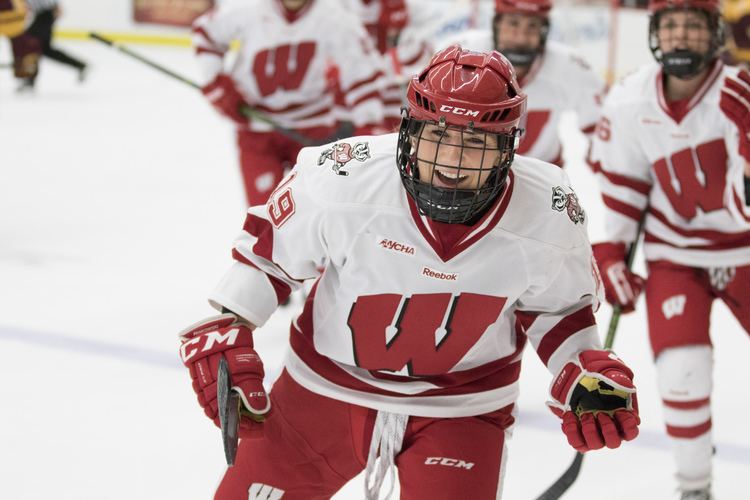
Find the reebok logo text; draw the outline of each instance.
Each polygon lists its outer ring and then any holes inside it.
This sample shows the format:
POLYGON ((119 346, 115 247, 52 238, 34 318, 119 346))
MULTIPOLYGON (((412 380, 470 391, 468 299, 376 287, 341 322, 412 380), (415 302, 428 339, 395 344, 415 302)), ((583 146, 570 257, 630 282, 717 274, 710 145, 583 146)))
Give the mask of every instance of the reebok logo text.
POLYGON ((457 273, 444 273, 433 270, 427 267, 423 267, 422 271, 422 275, 437 279, 448 281, 457 281, 458 275, 457 273))

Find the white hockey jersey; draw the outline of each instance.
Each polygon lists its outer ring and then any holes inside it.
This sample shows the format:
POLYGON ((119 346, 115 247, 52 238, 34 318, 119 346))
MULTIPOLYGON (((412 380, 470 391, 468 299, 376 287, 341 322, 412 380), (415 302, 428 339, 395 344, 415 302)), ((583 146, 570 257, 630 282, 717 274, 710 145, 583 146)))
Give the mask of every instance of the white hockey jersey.
POLYGON ((686 104, 686 114, 678 117, 671 111, 664 98, 661 68, 656 62, 643 67, 614 86, 605 102, 602 119, 594 140, 591 157, 599 163, 599 178, 604 202, 607 208, 606 223, 607 239, 629 243, 636 239, 637 223, 647 205, 644 249, 647 260, 667 260, 685 265, 703 267, 750 265, 750 210, 744 204, 743 159, 738 152, 738 131, 734 123, 725 116, 719 107, 720 91, 726 77, 734 77, 739 70, 717 61, 701 88, 686 104))
MULTIPOLYGON (((518 153, 562 166, 562 146, 559 129, 561 116, 566 111, 575 111, 579 128, 588 136, 592 133, 600 115, 601 102, 605 88, 603 80, 599 78, 585 60, 568 47, 557 42, 548 40, 543 54, 535 59, 529 71, 519 83, 527 95, 527 117, 525 123, 520 124, 525 130, 518 149, 518 153)), ((470 30, 452 37, 446 41, 446 46, 455 43, 470 50, 483 51, 494 50, 494 43, 491 31, 479 30, 470 30)))
MULTIPOLYGON (((333 125, 337 119, 335 92, 328 77, 332 68, 336 68, 344 101, 349 112, 345 117, 357 126, 380 124, 383 119, 382 91, 383 84, 383 62, 358 18, 334 0, 312 0, 296 14, 290 15, 278 0, 248 0, 227 3, 197 19, 193 27, 194 45, 207 82, 223 71, 224 56, 233 40, 239 40, 240 48, 230 73, 247 102, 283 126, 294 129, 333 125)), ((249 124, 252 130, 269 131, 269 125, 256 121, 249 124)))
POLYGON ((292 172, 280 183, 266 206, 251 207, 233 252, 236 261, 209 298, 213 306, 228 309, 261 326, 301 280, 318 279, 301 315, 293 322, 285 368, 301 384, 316 393, 374 409, 419 416, 454 417, 480 414, 503 407, 516 400, 522 351, 527 338, 553 374, 579 351, 600 346, 594 315, 599 302, 599 282, 586 232, 585 218, 563 170, 530 158, 516 157, 505 192, 484 217, 450 248, 444 248, 435 234, 437 225, 421 215, 404 189, 395 161, 397 134, 351 138, 328 146, 302 149, 292 172))

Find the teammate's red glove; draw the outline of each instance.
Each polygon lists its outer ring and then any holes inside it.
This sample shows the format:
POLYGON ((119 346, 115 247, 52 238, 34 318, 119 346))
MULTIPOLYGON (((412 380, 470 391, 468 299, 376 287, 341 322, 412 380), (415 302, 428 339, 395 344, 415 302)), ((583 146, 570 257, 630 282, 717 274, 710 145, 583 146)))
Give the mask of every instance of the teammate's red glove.
POLYGON ((720 107, 726 116, 735 123, 739 131, 739 153, 744 157, 746 161, 750 162, 750 74, 743 70, 734 77, 727 76, 724 81, 724 84, 721 90, 720 107))
POLYGON ((202 92, 207 98, 218 112, 239 124, 247 124, 249 119, 241 113, 240 108, 248 105, 244 98, 240 93, 234 83, 231 77, 225 74, 219 74, 214 80, 202 88, 202 92))
MULTIPOLYGON (((241 323, 235 315, 230 313, 208 318, 187 328, 180 333, 181 344, 180 353, 183 362, 190 372, 193 388, 206 415, 219 425, 216 379, 219 361, 222 356, 226 358, 232 382, 232 389, 238 393, 246 410, 255 416, 266 415, 270 409, 270 400, 263 386, 264 371, 262 362, 253 347, 252 330, 248 325, 241 323)), ((253 427, 251 419, 243 418, 240 423, 241 430, 252 431, 253 427)))
POLYGON ((405 0, 381 0, 381 10, 378 21, 378 25, 389 28, 400 30, 404 29, 408 22, 408 8, 405 0))
POLYGON ((601 243, 593 245, 593 253, 600 271, 604 287, 606 300, 611 304, 620 306, 622 313, 632 312, 635 308, 635 304, 644 287, 644 279, 627 268, 624 243, 601 243))
POLYGON ((576 361, 567 363, 553 383, 551 390, 553 401, 549 403, 551 410, 562 419, 562 429, 572 447, 581 452, 598 449, 603 447, 616 448, 624 441, 633 440, 638 434, 640 421, 632 371, 610 351, 587 350, 580 353, 576 361))

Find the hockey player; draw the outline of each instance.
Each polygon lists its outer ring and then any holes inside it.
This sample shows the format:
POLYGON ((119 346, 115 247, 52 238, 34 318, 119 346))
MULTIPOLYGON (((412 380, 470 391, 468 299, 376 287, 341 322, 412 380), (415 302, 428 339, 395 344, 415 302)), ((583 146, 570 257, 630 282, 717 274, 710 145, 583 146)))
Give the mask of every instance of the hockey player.
POLYGON ((359 15, 370 35, 374 40, 376 49, 383 54, 397 46, 401 31, 406 27, 409 20, 409 14, 406 0, 343 0, 345 4, 359 15))
POLYGON ((343 10, 335 0, 260 0, 256 2, 228 2, 197 19, 194 25, 194 45, 207 82, 203 89, 204 94, 218 111, 236 123, 241 167, 247 199, 251 205, 263 204, 283 176, 285 167, 292 165, 302 145, 273 129, 266 123, 249 119, 241 113, 240 108, 247 105, 266 114, 283 127, 294 130, 316 142, 329 137, 337 130, 334 109, 334 90, 327 86, 326 72, 331 64, 337 66, 345 102, 360 132, 381 123, 383 118, 381 94, 382 61, 374 49, 362 25, 355 16, 343 10), (233 39, 238 39, 241 47, 231 69, 224 69, 224 57, 233 39))
POLYGON ((645 282, 626 268, 624 250, 638 238, 638 221, 645 215, 645 253, 649 273, 645 286, 650 341, 654 356, 667 433, 672 439, 677 468, 677 480, 684 500, 710 499, 712 442, 711 399, 713 356, 708 322, 714 298, 722 299, 746 331, 750 329, 750 216, 747 181, 750 154, 750 74, 723 64, 716 54, 724 42, 718 0, 652 0, 649 40, 656 62, 646 65, 614 86, 607 98, 594 143, 593 157, 600 161, 601 188, 607 211, 607 242, 595 246, 595 254, 601 270, 608 300, 631 312, 645 282))
MULTIPOLYGON (((15 75, 20 81, 19 91, 29 91, 33 90, 39 70, 39 60, 42 56, 71 67, 78 72, 78 81, 82 82, 85 78, 87 66, 84 62, 57 48, 52 45, 53 27, 61 13, 61 8, 58 0, 24 0, 31 15, 32 21, 23 34, 12 38, 11 42, 14 56, 14 69, 15 75)), ((5 0, 6 3, 12 3, 16 0, 5 0)))
MULTIPOLYGON (((378 51, 384 58, 386 82, 383 92, 384 116, 384 129, 389 132, 397 130, 401 120, 401 108, 404 102, 406 75, 411 75, 419 71, 430 58, 432 54, 431 46, 426 39, 426 34, 419 24, 420 17, 413 15, 414 3, 403 0, 345 0, 344 4, 354 12, 364 23, 378 51)), ((417 13, 420 5, 416 5, 417 13)))
POLYGON ((604 84, 584 59, 567 46, 546 39, 549 29, 549 14, 552 7, 552 0, 495 0, 495 16, 493 20, 493 31, 472 30, 450 39, 462 45, 479 50, 496 49, 505 55, 515 68, 521 85, 528 96, 528 109, 526 122, 522 126, 525 130, 517 153, 562 166, 562 145, 558 130, 563 111, 575 110, 580 130, 589 137, 593 132, 599 116, 604 84))
POLYGON ((292 172, 277 186, 266 205, 251 207, 233 251, 235 262, 209 299, 223 313, 182 331, 181 354, 206 415, 218 422, 215 377, 219 358, 226 357, 235 387, 248 411, 266 417, 262 425, 243 417, 237 460, 217 488, 216 499, 241 498, 258 490, 291 500, 328 498, 364 468, 368 499, 375 499, 386 474, 398 466, 402 499, 500 498, 506 445, 513 422, 522 351, 528 339, 552 374, 551 404, 571 445, 580 451, 617 446, 637 435, 639 422, 632 371, 612 353, 601 350, 593 313, 597 306, 597 278, 586 233, 585 217, 563 171, 547 163, 514 155, 526 100, 506 59, 497 52, 475 53, 454 46, 438 53, 408 87, 408 110, 398 134, 355 137, 322 147, 302 149, 292 172), (262 386, 263 366, 253 347, 253 328, 263 325, 282 300, 305 279, 317 280, 302 313, 292 324, 285 368, 268 397, 262 386))

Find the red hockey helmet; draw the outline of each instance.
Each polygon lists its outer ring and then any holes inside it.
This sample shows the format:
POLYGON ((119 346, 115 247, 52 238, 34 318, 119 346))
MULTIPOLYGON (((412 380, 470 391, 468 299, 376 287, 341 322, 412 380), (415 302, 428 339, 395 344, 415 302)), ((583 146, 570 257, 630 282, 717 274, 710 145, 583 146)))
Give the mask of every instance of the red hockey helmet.
POLYGON ((526 97, 517 82, 513 68, 506 58, 496 51, 484 53, 465 50, 456 44, 437 53, 422 72, 412 78, 407 89, 408 108, 400 126, 397 157, 403 184, 421 212, 436 221, 448 223, 470 223, 483 214, 503 190, 520 134, 519 125, 525 114, 526 97), (480 166, 463 164, 451 165, 441 162, 441 150, 461 147, 460 159, 466 154, 480 153, 482 159, 480 166), (485 180, 468 188, 435 183, 434 176, 452 170, 451 179, 461 179, 464 175, 485 180), (431 136, 425 127, 428 123, 433 130, 437 126, 446 134, 460 137, 459 141, 452 143, 443 142, 443 135, 431 136), (417 158, 422 146, 435 153, 431 159, 417 158), (420 169, 430 174, 431 178, 420 178, 420 169), (481 137, 479 146, 473 145, 471 138, 481 137), (492 158, 491 162, 485 163, 484 158, 492 158))
POLYGON ((720 0, 649 0, 648 5, 648 9, 651 14, 653 14, 661 10, 681 8, 686 9, 695 9, 704 10, 710 13, 715 13, 719 14, 721 9, 720 0))
POLYGON ((484 53, 465 50, 455 44, 437 53, 422 72, 411 79, 407 91, 407 98, 410 117, 433 122, 479 129, 495 133, 514 133, 526 109, 526 97, 516 80, 515 73, 509 61, 497 51, 484 53))
POLYGON ((533 15, 547 16, 552 8, 552 0, 495 0, 495 12, 500 14, 505 13, 519 13, 533 15))

